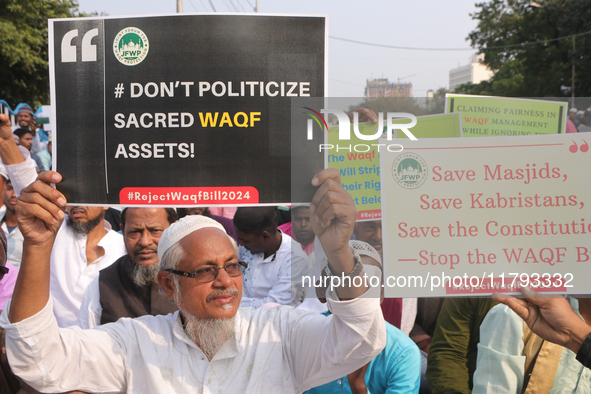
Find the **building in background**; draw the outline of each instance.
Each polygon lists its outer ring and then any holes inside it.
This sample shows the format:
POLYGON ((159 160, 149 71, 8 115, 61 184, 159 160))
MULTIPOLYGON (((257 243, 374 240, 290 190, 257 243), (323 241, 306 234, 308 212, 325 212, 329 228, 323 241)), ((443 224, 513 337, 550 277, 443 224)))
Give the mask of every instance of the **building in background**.
POLYGON ((366 80, 365 97, 369 100, 381 97, 413 97, 412 83, 401 83, 389 82, 387 78, 380 78, 372 80, 366 80))
POLYGON ((493 73, 487 66, 482 63, 484 56, 483 54, 474 54, 470 59, 470 64, 450 70, 449 75, 449 89, 452 93, 457 86, 470 82, 474 84, 490 79, 492 77, 493 73))

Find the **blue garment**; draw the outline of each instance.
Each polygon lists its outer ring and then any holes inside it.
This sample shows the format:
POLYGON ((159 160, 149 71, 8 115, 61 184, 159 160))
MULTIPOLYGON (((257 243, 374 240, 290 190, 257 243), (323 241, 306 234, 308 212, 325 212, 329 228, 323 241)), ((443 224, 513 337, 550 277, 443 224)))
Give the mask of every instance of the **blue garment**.
MULTIPOLYGON (((365 375, 365 383, 370 394, 386 393, 390 394, 394 393, 405 394, 411 393, 415 394, 419 392, 421 369, 421 358, 419 349, 411 339, 397 328, 386 322, 387 334, 387 343, 383 351, 371 361, 365 375)), ((327 394, 352 393, 346 376, 340 379, 312 389, 306 392, 312 394, 327 394)))
POLYGON ((40 140, 41 141, 48 141, 48 136, 46 132, 41 128, 40 128, 35 131, 39 134, 40 140))
POLYGON ((35 161, 40 172, 41 172, 48 170, 45 168, 41 159, 38 155, 32 152, 30 152, 30 154, 31 158, 35 161))

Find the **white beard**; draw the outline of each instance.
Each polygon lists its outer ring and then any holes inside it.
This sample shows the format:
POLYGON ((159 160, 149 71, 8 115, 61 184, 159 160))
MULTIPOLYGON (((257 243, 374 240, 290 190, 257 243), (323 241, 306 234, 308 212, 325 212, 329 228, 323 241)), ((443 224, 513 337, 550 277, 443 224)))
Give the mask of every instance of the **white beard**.
MULTIPOLYGON (((184 330, 188 337, 200 348, 210 362, 217 352, 226 341, 235 339, 236 335, 235 325, 236 315, 231 318, 223 319, 205 319, 190 314, 184 311, 178 280, 175 276, 175 282, 174 299, 185 321, 184 330)), ((228 304, 223 307, 231 308, 233 306, 228 304)))

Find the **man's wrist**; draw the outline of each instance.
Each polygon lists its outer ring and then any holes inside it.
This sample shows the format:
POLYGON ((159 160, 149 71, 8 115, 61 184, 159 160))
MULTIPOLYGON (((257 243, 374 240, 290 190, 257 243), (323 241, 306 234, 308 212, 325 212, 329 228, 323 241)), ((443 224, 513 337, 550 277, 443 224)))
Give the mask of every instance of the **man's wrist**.
POLYGON ((34 241, 30 239, 25 238, 23 241, 23 249, 28 248, 26 249, 32 253, 42 253, 51 252, 52 250, 55 238, 55 234, 46 240, 40 241, 34 241))
POLYGON ((2 158, 3 164, 8 165, 22 163, 25 159, 20 152, 14 140, 15 139, 0 139, 0 154, 2 158))
MULTIPOLYGON (((325 268, 323 271, 323 276, 341 276, 348 277, 352 278, 359 275, 363 269, 363 264, 359 255, 353 248, 350 248, 350 252, 354 260, 354 264, 352 269, 342 267, 343 269, 339 271, 331 267, 330 260, 328 260, 329 264, 325 268)), ((347 260, 350 258, 349 254, 345 254, 347 260)))
POLYGON ((338 298, 342 301, 346 301, 358 297, 364 293, 367 289, 366 283, 362 282, 358 283, 354 280, 356 276, 362 277, 364 272, 363 265, 359 256, 353 249, 348 248, 343 250, 339 250, 339 253, 332 252, 327 254, 328 265, 323 272, 329 271, 330 276, 334 276, 339 278, 339 285, 335 288, 338 298))
MULTIPOLYGON (((591 334, 591 326, 587 325, 584 321, 581 320, 580 323, 575 326, 571 333, 569 342, 567 343, 566 347, 575 353, 576 355, 579 351, 582 346, 586 341, 591 334)), ((587 341, 589 346, 591 346, 591 341, 587 341)))
POLYGON ((340 275, 342 271, 346 276, 353 270, 355 263, 354 255, 348 246, 337 251, 326 253, 326 258, 328 262, 329 266, 331 272, 340 275))

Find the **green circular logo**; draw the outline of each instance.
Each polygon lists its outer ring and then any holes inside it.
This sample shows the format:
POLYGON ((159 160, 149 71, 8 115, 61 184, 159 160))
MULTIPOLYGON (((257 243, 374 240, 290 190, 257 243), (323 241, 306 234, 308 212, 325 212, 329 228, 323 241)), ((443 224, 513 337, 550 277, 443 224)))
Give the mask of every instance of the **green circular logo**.
POLYGON ((147 56, 149 49, 149 42, 145 33, 140 29, 133 27, 127 27, 119 32, 116 36, 113 43, 113 52, 118 61, 127 66, 134 66, 142 62, 147 56))
POLYGON ((392 175, 395 182, 405 189, 415 189, 421 186, 426 180, 428 176, 428 170, 426 162, 418 155, 414 153, 403 153, 397 157, 392 166, 392 175))

